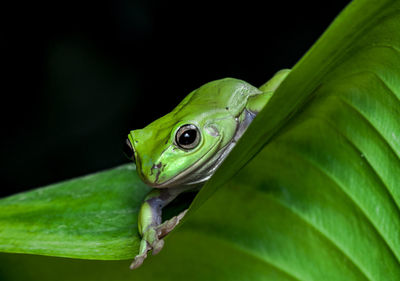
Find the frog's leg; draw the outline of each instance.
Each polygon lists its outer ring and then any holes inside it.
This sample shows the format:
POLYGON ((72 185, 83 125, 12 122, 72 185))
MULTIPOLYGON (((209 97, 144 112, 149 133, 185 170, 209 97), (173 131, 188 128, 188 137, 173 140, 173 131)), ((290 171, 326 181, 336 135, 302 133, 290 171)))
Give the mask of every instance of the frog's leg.
POLYGON ((240 138, 259 112, 261 111, 268 102, 282 81, 286 78, 290 71, 289 69, 284 69, 279 71, 267 82, 259 88, 260 93, 249 97, 245 108, 239 116, 239 126, 235 135, 234 139, 236 142, 240 138))
POLYGON ((282 69, 275 73, 273 77, 259 88, 262 92, 275 91, 278 87, 291 71, 290 69, 282 69))
POLYGON ((262 93, 258 95, 252 96, 249 98, 248 103, 246 107, 247 110, 255 114, 256 114, 261 111, 261 110, 266 104, 272 96, 275 91, 278 87, 283 81, 286 78, 290 71, 290 69, 283 69, 274 74, 274 75, 269 81, 264 84, 258 89, 262 91, 262 93))
POLYGON ((139 253, 135 258, 130 267, 132 269, 139 267, 147 256, 148 251, 152 250, 153 255, 158 253, 162 248, 164 244, 162 238, 175 228, 175 227, 185 215, 187 210, 183 211, 178 215, 162 223, 162 209, 177 197, 180 193, 190 190, 195 190, 199 188, 199 186, 184 186, 182 187, 174 188, 154 189, 147 195, 144 202, 141 206, 138 218, 138 226, 139 232, 142 237, 139 250, 139 253))

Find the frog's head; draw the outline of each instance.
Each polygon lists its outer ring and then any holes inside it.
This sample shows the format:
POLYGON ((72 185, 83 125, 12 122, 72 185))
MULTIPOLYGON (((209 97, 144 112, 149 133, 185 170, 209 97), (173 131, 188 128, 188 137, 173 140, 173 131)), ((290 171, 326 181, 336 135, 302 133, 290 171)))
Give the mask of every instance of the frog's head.
POLYGON ((170 113, 153 122, 144 128, 131 131, 127 140, 127 147, 131 152, 132 158, 136 163, 138 173, 144 182, 151 186, 159 188, 199 183, 208 179, 226 156, 228 148, 233 147, 239 124, 239 116, 246 106, 248 96, 260 93, 258 89, 240 80, 227 78, 208 83, 191 93, 170 113))

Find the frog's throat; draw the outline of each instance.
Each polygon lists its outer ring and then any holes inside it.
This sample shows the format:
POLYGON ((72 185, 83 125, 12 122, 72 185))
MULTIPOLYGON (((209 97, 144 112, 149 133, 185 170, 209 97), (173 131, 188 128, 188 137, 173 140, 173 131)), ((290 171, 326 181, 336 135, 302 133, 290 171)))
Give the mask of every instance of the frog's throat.
POLYGON ((238 123, 234 136, 230 142, 229 142, 223 147, 213 156, 202 165, 201 160, 214 151, 211 149, 220 142, 218 142, 213 146, 209 150, 209 151, 200 158, 190 167, 168 180, 164 182, 159 184, 155 183, 148 184, 156 188, 161 188, 177 186, 182 185, 192 185, 201 183, 207 181, 215 172, 229 154, 240 138, 254 119, 257 113, 249 111, 246 108, 244 111, 244 118, 241 123, 237 117, 236 119, 238 123))

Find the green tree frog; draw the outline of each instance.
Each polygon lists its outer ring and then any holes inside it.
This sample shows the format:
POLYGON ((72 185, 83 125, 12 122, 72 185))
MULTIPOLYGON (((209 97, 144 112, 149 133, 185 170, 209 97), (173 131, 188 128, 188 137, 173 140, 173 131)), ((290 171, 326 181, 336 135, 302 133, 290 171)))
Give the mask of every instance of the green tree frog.
POLYGON ((173 111, 158 119, 142 129, 134 130, 130 132, 126 141, 126 146, 128 157, 135 161, 140 178, 148 185, 155 188, 146 197, 140 209, 138 221, 138 230, 142 237, 139 252, 131 265, 132 269, 139 267, 151 249, 154 255, 161 250, 164 244, 163 237, 171 231, 184 216, 185 212, 165 222, 161 221, 162 209, 181 193, 190 190, 199 189, 203 183, 209 179, 221 164, 257 114, 266 104, 276 89, 288 74, 289 70, 285 69, 276 73, 273 78, 259 88, 253 86, 241 80, 231 78, 227 78, 210 82, 191 92, 173 111))

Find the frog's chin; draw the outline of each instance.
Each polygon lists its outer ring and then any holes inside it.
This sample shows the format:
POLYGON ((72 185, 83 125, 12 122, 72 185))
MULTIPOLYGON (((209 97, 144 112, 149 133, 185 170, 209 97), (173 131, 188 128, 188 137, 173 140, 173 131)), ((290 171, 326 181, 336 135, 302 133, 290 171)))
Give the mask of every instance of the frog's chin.
POLYGON ((186 176, 181 174, 187 172, 185 171, 192 170, 191 168, 188 168, 181 173, 161 183, 151 182, 144 180, 145 183, 150 186, 154 188, 171 188, 181 186, 185 186, 194 185, 202 183, 206 181, 210 178, 212 174, 208 175, 204 177, 200 177, 196 180, 191 181, 184 178, 186 176))
POLYGON ((203 179, 196 182, 190 182, 188 183, 184 182, 180 183, 176 183, 176 181, 175 177, 162 183, 147 182, 147 180, 145 183, 150 186, 154 188, 161 188, 159 189, 166 188, 171 188, 183 186, 187 186, 200 184, 208 180, 211 176, 208 177, 203 179))

